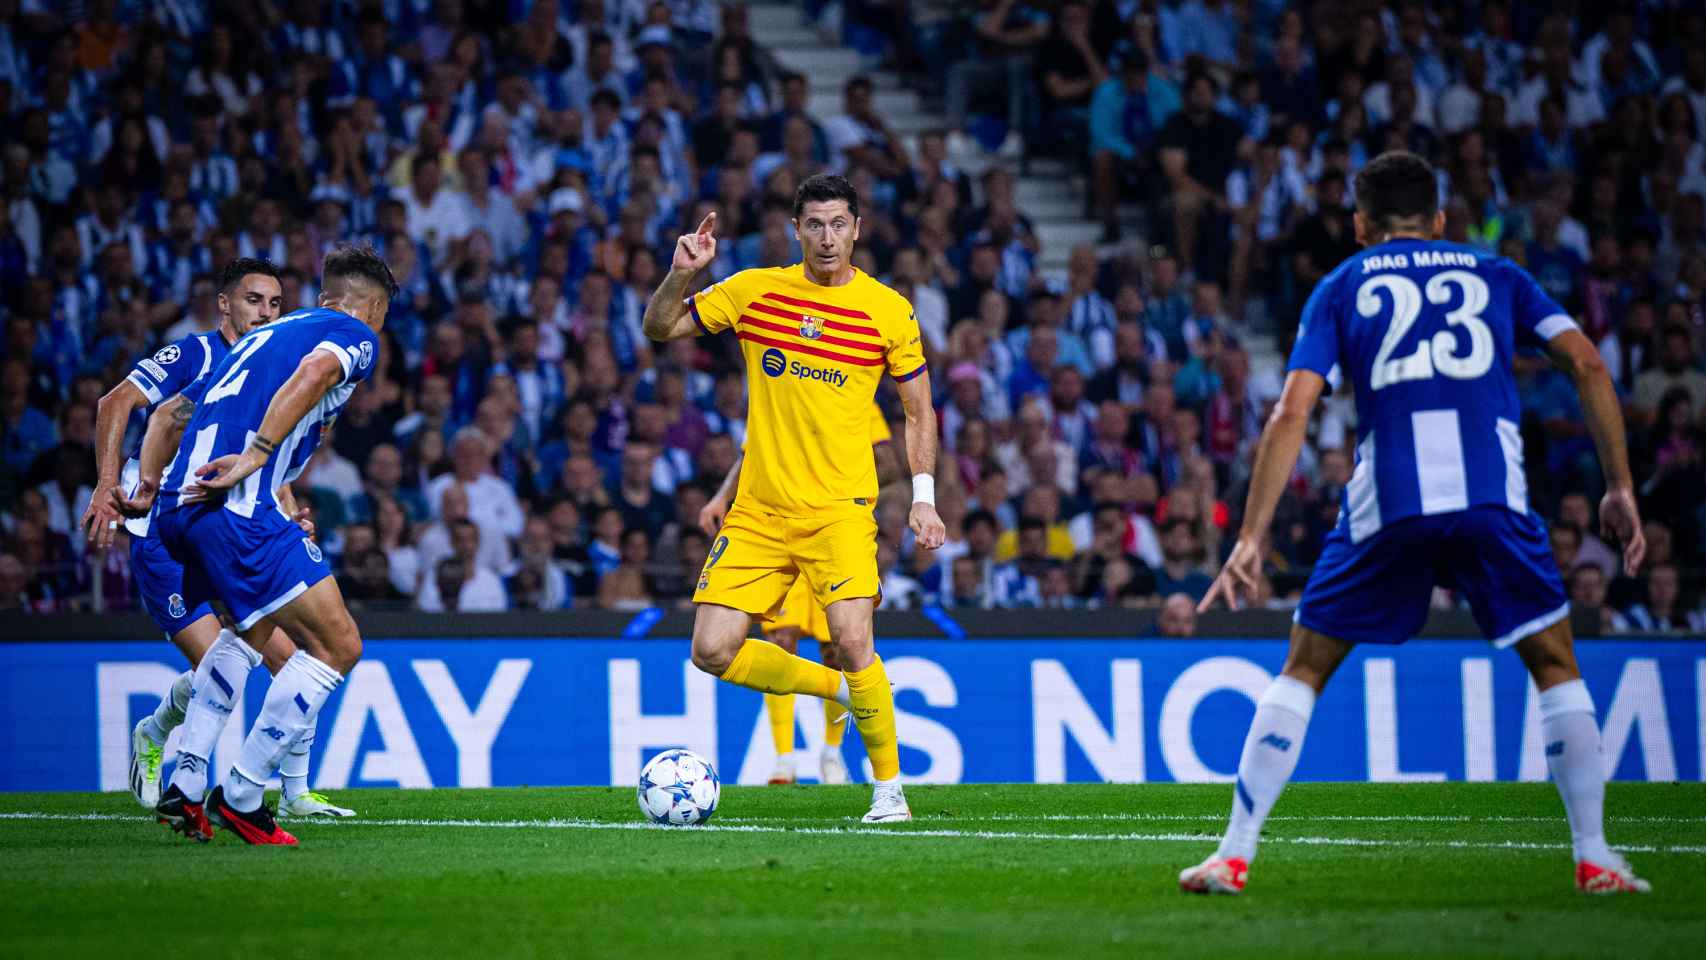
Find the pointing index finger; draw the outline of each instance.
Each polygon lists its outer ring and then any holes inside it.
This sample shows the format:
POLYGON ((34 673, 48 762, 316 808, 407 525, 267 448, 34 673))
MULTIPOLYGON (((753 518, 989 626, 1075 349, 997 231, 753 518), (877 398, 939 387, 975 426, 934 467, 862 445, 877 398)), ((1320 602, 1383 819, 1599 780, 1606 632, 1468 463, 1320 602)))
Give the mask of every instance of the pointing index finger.
POLYGON ((708 237, 712 235, 715 227, 716 215, 715 210, 708 213, 699 226, 696 231, 696 235, 708 237))

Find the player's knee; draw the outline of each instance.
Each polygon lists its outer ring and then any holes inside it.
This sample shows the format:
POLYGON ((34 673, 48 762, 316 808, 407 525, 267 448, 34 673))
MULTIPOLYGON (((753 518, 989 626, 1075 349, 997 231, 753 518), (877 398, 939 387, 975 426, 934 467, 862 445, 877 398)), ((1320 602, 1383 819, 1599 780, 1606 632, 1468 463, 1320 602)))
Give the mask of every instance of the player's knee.
POLYGON ((823 665, 831 669, 840 669, 840 660, 835 647, 832 643, 822 642, 818 645, 820 649, 820 659, 823 665))
POLYGON ((691 659, 695 667, 706 673, 720 677, 727 669, 738 651, 739 643, 729 643, 726 637, 717 635, 708 630, 696 629, 692 640, 691 651, 691 659))
POLYGON ((359 661, 363 651, 363 643, 359 630, 353 620, 346 613, 339 624, 330 630, 321 638, 324 657, 328 665, 342 674, 347 675, 359 661))

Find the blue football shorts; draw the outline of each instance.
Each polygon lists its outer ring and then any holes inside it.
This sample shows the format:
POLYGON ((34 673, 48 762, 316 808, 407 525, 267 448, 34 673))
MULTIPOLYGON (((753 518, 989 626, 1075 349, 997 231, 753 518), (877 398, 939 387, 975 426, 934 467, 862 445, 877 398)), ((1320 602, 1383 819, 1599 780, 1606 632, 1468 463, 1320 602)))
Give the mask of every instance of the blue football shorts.
POLYGON ((320 547, 297 526, 274 509, 257 509, 253 517, 244 517, 217 504, 191 504, 158 514, 155 520, 163 543, 172 556, 182 563, 185 602, 217 599, 225 604, 240 631, 247 629, 331 574, 320 547))
POLYGON ((1401 644, 1425 626, 1435 585, 1454 590, 1466 599, 1479 628, 1495 647, 1507 647, 1568 617, 1569 607, 1544 524, 1533 514, 1519 514, 1502 506, 1488 505, 1442 514, 1404 518, 1387 525, 1360 543, 1352 543, 1343 521, 1329 535, 1293 619, 1305 628, 1351 643, 1401 644))

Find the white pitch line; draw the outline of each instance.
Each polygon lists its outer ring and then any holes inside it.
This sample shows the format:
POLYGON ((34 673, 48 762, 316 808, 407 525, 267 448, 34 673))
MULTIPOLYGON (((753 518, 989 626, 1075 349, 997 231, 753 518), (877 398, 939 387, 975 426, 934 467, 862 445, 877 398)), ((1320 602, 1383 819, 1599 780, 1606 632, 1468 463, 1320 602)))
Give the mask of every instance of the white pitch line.
MULTIPOLYGON (((603 821, 575 819, 499 820, 448 819, 354 819, 322 819, 315 824, 338 827, 440 827, 486 829, 533 829, 613 831, 664 831, 684 833, 723 833, 821 835, 858 837, 1060 841, 1075 842, 1173 842, 1206 843, 1209 838, 1196 833, 1056 833, 978 830, 768 826, 753 824, 708 824, 688 830, 638 821, 603 821)), ((1432 848, 1482 850, 1563 850, 1571 848, 1567 843, 1396 840, 1347 837, 1273 837, 1264 838, 1266 842, 1313 846, 1412 849, 1432 848)), ((113 814, 70 814, 3 812, 0 821, 153 822, 150 817, 113 814)), ((1619 845, 1620 850, 1637 853, 1706 854, 1706 845, 1619 845)))
MULTIPOLYGON (((1175 814, 1113 813, 1109 814, 997 814, 962 816, 956 815, 941 818, 963 823, 1026 821, 1062 822, 1225 822, 1226 814, 1175 814)), ((1294 815, 1290 816, 1269 816, 1266 822, 1432 823, 1564 823, 1563 816, 1390 815, 1294 815)), ((1705 817, 1625 816, 1605 816, 1606 822, 1665 824, 1706 824, 1705 817)), ((858 818, 800 818, 792 817, 774 818, 752 817, 748 818, 719 818, 720 823, 751 823, 850 822, 858 818)))

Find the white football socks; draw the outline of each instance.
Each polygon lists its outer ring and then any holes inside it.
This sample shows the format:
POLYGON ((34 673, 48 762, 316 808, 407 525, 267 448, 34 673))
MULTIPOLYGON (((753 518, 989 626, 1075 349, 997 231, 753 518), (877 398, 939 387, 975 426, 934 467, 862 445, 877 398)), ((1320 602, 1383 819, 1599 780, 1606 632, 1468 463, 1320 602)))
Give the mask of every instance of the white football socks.
POLYGON ((177 677, 152 714, 142 722, 142 732, 154 745, 163 746, 171 731, 183 722, 191 696, 194 675, 192 671, 185 671, 177 677))
POLYGON ((314 742, 317 723, 317 710, 313 721, 297 738, 279 764, 279 770, 284 798, 288 800, 307 792, 310 752, 314 742))
POLYGON ((239 812, 248 812, 257 808, 261 802, 264 786, 299 737, 313 727, 319 708, 343 679, 335 669, 299 649, 273 679, 260 712, 244 743, 225 785, 226 803, 239 812))
POLYGON ((261 663, 262 656, 228 630, 221 630, 215 642, 204 655, 196 671, 180 737, 176 767, 169 785, 176 786, 193 802, 201 802, 207 788, 207 762, 220 735, 233 710, 236 699, 250 672, 261 663))
POLYGON ((1603 830, 1604 772, 1600 734, 1591 697, 1583 681, 1578 678, 1542 691, 1539 696, 1543 736, 1549 769, 1563 801, 1572 834, 1574 857, 1601 865, 1616 864, 1619 860, 1606 843, 1603 830))
POLYGON ((1261 697, 1244 745, 1239 764, 1230 819, 1217 853, 1222 859, 1241 858, 1248 862, 1254 858, 1262 825, 1294 771, 1316 698, 1315 692, 1309 685, 1282 674, 1275 679, 1261 697))

